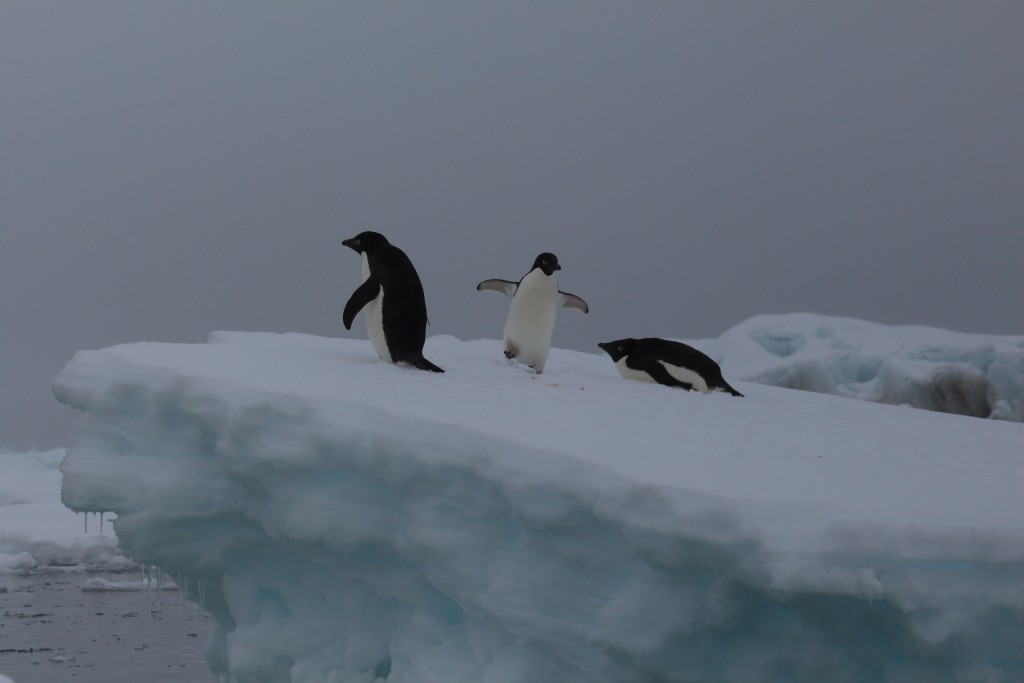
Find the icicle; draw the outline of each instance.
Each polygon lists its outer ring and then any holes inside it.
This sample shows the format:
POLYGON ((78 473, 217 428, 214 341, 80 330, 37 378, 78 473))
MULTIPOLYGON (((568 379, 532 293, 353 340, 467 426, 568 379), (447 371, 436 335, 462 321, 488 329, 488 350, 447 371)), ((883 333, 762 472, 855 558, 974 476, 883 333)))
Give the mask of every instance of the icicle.
POLYGON ((88 535, 88 517, 89 513, 88 512, 84 512, 83 514, 84 518, 84 533, 88 535))
POLYGON ((101 511, 99 514, 100 522, 100 531, 101 535, 103 532, 104 514, 105 513, 101 511))

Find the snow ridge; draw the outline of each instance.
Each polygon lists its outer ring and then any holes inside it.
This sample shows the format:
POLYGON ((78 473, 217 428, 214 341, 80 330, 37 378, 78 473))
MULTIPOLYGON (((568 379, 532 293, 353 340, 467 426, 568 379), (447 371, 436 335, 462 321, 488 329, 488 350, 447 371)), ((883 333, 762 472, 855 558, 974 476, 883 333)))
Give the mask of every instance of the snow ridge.
POLYGON ((890 404, 906 404, 925 409, 971 416, 1024 422, 1024 337, 966 334, 920 326, 887 326, 860 320, 802 313, 798 314, 756 316, 732 328, 717 339, 691 342, 720 361, 728 376, 762 384, 827 393, 890 404))

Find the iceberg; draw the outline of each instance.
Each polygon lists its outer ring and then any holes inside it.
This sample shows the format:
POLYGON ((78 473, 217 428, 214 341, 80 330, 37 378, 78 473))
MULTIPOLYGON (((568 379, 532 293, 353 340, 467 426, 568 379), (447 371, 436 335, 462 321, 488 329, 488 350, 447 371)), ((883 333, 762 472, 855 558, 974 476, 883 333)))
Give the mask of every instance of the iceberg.
POLYGON ((967 334, 922 326, 888 326, 861 320, 802 313, 757 316, 740 323, 716 339, 690 342, 718 360, 728 376, 752 382, 838 395, 891 404, 904 404, 931 410, 971 416, 1024 422, 1024 336, 967 334))
POLYGON ((77 353, 53 383, 56 398, 82 413, 63 463, 62 501, 75 512, 112 512, 119 545, 137 563, 159 566, 216 619, 206 650, 211 669, 221 682, 455 683, 673 681, 765 682, 784 681, 1006 682, 1024 678, 1024 426, 740 382, 745 398, 699 394, 623 380, 606 357, 554 348, 544 376, 506 366, 499 341, 431 337, 424 352, 448 370, 443 376, 379 362, 368 342, 293 334, 217 332, 204 344, 136 343, 77 353))

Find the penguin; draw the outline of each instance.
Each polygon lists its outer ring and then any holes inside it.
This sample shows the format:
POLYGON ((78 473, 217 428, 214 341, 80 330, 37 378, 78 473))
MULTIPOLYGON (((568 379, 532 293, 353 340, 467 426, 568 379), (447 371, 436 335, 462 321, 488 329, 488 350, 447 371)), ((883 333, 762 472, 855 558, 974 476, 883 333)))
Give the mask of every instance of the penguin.
POLYGON ((585 301, 574 295, 558 290, 554 272, 561 269, 556 256, 548 251, 537 256, 529 272, 517 282, 500 279, 484 280, 477 285, 477 291, 496 291, 512 298, 504 330, 504 355, 510 362, 527 364, 538 375, 543 372, 549 352, 558 308, 565 307, 588 313, 590 308, 585 301))
POLYGON ((717 363, 699 350, 683 343, 656 338, 645 338, 639 339, 627 338, 598 344, 611 358, 624 378, 661 384, 700 392, 724 391, 739 397, 744 396, 726 382, 717 363))
POLYGON ((364 309, 369 339, 378 356, 385 362, 408 364, 420 369, 441 373, 445 371, 424 358, 422 353, 428 321, 423 288, 413 264, 402 250, 394 246, 381 234, 366 230, 353 238, 343 240, 342 244, 361 254, 363 283, 352 293, 344 309, 343 322, 346 329, 351 329, 352 322, 359 311, 364 309))

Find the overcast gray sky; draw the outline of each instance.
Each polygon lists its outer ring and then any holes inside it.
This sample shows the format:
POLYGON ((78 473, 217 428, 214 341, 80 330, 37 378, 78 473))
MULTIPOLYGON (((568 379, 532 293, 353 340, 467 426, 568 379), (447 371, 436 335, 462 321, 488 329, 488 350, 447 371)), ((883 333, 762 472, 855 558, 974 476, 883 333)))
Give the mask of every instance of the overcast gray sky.
POLYGON ((342 307, 359 280, 359 259, 338 242, 367 228, 381 231, 411 256, 425 285, 432 334, 500 338, 508 300, 473 291, 481 278, 520 278, 540 251, 554 251, 562 263, 560 285, 590 302, 591 315, 562 312, 554 344, 593 352, 597 341, 624 336, 708 337, 756 314, 806 311, 983 333, 1024 333, 1024 2, 895 1, 819 2, 360 2, 356 3, 50 2, 27 0, 0 6, 0 446, 46 448, 64 443, 71 417, 52 398, 48 384, 75 350, 133 341, 203 341, 212 330, 301 331, 320 335, 366 337, 361 319, 349 334, 341 326, 342 307))

